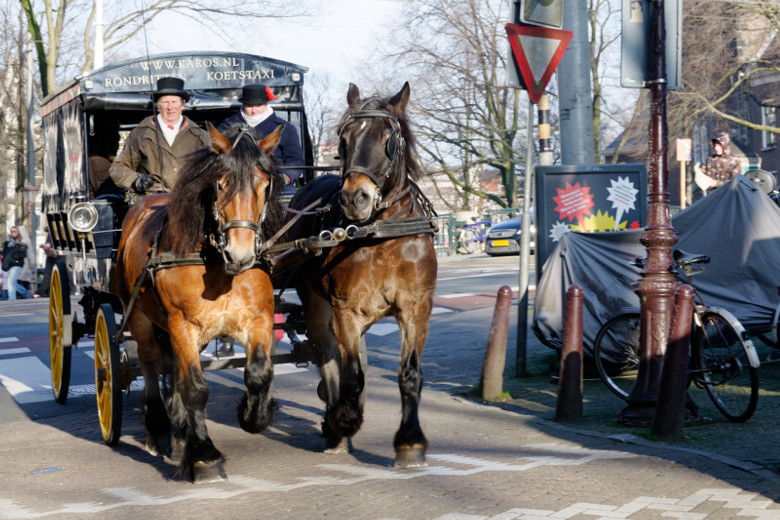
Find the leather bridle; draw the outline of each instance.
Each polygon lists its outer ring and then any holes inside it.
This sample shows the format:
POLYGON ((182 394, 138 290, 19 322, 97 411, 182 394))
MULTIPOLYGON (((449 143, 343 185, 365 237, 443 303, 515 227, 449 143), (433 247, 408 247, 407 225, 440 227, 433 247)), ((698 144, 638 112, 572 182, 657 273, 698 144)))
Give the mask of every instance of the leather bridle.
MULTIPOLYGON (((219 193, 222 189, 219 184, 219 180, 215 184, 214 219, 217 225, 217 234, 215 238, 212 238, 212 243, 217 249, 222 256, 225 263, 230 263, 225 250, 229 241, 227 234, 227 230, 238 228, 250 229, 255 234, 255 252, 258 258, 262 250, 263 237, 262 236, 262 224, 265 220, 269 197, 273 192, 273 179, 269 174, 269 183, 266 189, 266 200, 257 221, 236 219, 227 222, 223 222, 219 208, 220 204, 219 197, 219 193)), ((241 138, 246 137, 250 138, 255 146, 256 142, 248 126, 244 125, 234 141, 231 150, 237 145, 241 138)))
POLYGON ((397 167, 401 167, 403 162, 406 143, 400 132, 400 125, 396 116, 389 112, 381 110, 358 110, 349 114, 346 119, 339 132, 340 139, 345 128, 350 121, 354 119, 367 118, 384 118, 389 120, 393 130, 388 140, 385 148, 385 152, 390 161, 387 167, 381 176, 377 177, 372 171, 365 167, 355 165, 345 166, 341 174, 343 182, 347 175, 351 173, 358 173, 367 176, 377 187, 377 199, 374 203, 378 210, 381 199, 381 191, 387 178, 397 167))

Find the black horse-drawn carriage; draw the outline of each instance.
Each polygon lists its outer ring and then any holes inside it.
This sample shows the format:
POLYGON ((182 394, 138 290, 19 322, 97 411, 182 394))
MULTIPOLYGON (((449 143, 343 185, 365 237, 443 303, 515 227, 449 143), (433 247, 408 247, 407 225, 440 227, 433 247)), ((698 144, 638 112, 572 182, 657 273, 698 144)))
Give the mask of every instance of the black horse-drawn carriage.
POLYGON ((55 399, 64 404, 69 390, 71 350, 82 336, 94 336, 96 390, 101 431, 106 444, 115 445, 120 438, 122 394, 139 375, 144 375, 146 446, 151 453, 172 455, 177 440, 184 447, 180 471, 193 481, 218 476, 221 456, 206 434, 204 408, 208 393, 202 370, 243 366, 248 390, 239 409, 239 422, 246 431, 259 432, 271 422, 269 391, 275 362, 317 363, 322 379, 317 392, 326 404, 323 432, 327 451, 342 452, 361 425, 366 361, 364 334, 382 316, 395 315, 403 332, 399 377, 404 413, 395 441, 397 466, 423 465, 426 442, 417 420, 422 352, 435 284, 436 256, 433 247, 434 222, 431 207, 414 182, 421 173, 412 154, 414 142, 404 114, 409 95, 408 84, 392 98, 362 98, 352 85, 340 132, 341 174, 315 177, 302 93, 305 68, 276 60, 242 54, 192 53, 162 55, 114 64, 81 76, 42 102, 45 180, 43 207, 53 248, 60 257, 51 275, 49 334, 52 382, 55 399), (162 76, 182 77, 191 95, 186 116, 210 128, 212 147, 195 153, 171 194, 150 195, 128 209, 123 193, 95 189, 89 157, 103 149, 98 140, 115 142, 153 110, 149 94, 162 76), (279 168, 269 157, 279 140, 277 132, 259 140, 244 128, 231 128, 224 136, 212 127, 237 111, 243 85, 262 82, 274 91, 273 109, 298 129, 305 156, 303 187, 287 207, 281 205, 279 168), (246 349, 246 357, 201 362, 198 355, 208 342, 222 334, 236 337, 246 349), (293 346, 290 354, 272 356, 273 328, 286 330, 293 346), (272 292, 289 285, 297 290, 303 305, 287 303, 272 292), (70 306, 71 287, 80 297, 83 321, 70 306), (274 324, 274 315, 287 314, 285 322, 274 324), (311 341, 296 338, 305 331, 311 341))

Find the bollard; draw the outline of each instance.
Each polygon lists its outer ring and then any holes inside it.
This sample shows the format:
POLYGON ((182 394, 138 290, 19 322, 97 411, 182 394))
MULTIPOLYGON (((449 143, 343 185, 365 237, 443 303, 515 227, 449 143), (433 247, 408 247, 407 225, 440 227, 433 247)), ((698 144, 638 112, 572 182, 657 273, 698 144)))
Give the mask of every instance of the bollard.
POLYGON ((583 290, 579 285, 573 284, 567 291, 566 307, 563 344, 559 377, 557 403, 555 421, 560 422, 577 422, 583 419, 583 408, 582 397, 583 389, 582 326, 583 290))
POLYGON ((688 374, 690 336, 693 310, 694 306, 694 295, 692 287, 688 285, 681 285, 676 291, 671 337, 665 354, 660 384, 651 433, 660 439, 675 440, 680 440, 684 437, 683 432, 688 374))
POLYGON ((509 312, 511 307, 512 293, 510 286, 503 285, 497 292, 497 299, 485 354, 479 388, 479 394, 481 398, 490 401, 500 398, 503 392, 502 388, 503 374, 505 364, 509 319, 509 312))

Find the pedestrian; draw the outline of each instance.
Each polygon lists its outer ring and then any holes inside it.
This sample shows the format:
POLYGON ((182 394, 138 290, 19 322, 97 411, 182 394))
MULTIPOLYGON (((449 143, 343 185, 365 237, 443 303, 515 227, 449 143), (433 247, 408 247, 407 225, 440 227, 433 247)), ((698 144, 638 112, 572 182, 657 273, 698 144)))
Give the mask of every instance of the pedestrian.
POLYGON ((183 110, 191 95, 184 89, 184 80, 172 77, 166 77, 158 79, 157 90, 151 95, 156 109, 156 115, 146 117, 130 133, 122 150, 110 167, 110 177, 117 186, 128 191, 128 197, 131 204, 146 194, 171 191, 177 180, 186 157, 190 154, 210 144, 209 134, 189 118, 183 115, 183 110))
POLYGON ((26 256, 23 268, 19 275, 18 282, 24 286, 29 292, 28 298, 33 296, 37 288, 37 262, 36 253, 34 249, 30 234, 25 225, 19 225, 17 228, 23 243, 27 244, 26 256))
POLYGON ((708 156, 703 167, 697 163, 694 167, 695 170, 699 168, 701 173, 703 173, 711 179, 710 186, 706 189, 706 193, 710 193, 730 180, 741 173, 741 163, 739 159, 730 152, 730 144, 731 140, 728 132, 721 132, 712 138, 710 143, 713 149, 713 153, 708 156))
MULTIPOLYGON (((280 142, 273 152, 278 165, 289 167, 302 167, 305 163, 297 129, 294 125, 275 114, 273 109, 268 102, 277 99, 270 87, 258 84, 244 86, 242 90, 242 97, 238 100, 243 104, 237 113, 226 119, 217 129, 223 133, 231 126, 237 124, 246 124, 254 130, 257 138, 262 139, 275 130, 280 124, 284 126, 280 142)), ((285 181, 285 187, 282 201, 288 203, 295 191, 296 182, 302 174, 302 170, 293 168, 286 168, 282 171, 285 181)))
POLYGON ((3 247, 3 258, 2 269, 7 272, 7 288, 9 300, 16 300, 18 294, 22 298, 30 298, 30 291, 23 286, 18 281, 27 260, 27 255, 28 243, 24 242, 17 226, 13 226, 9 232, 8 238, 3 247))

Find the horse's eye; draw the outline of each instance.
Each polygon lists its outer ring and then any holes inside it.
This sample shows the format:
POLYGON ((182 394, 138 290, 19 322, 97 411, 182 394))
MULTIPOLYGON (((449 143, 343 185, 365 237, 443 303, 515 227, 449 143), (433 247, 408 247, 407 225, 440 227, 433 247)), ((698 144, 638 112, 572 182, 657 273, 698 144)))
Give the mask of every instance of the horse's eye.
POLYGON ((218 192, 219 190, 221 192, 225 190, 225 187, 223 182, 222 181, 218 181, 217 184, 218 192))

